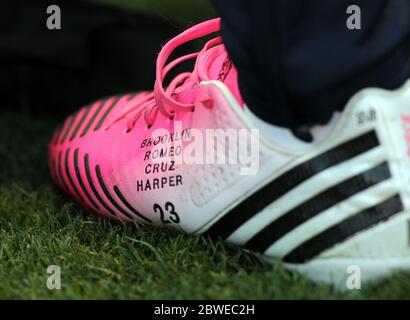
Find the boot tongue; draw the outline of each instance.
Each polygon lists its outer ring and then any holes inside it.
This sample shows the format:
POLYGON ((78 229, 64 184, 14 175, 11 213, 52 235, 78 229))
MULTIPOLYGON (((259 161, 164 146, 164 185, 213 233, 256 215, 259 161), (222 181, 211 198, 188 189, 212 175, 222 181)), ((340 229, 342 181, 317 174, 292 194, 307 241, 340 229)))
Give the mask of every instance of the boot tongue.
POLYGON ((200 79, 204 81, 217 80, 222 82, 228 87, 240 106, 244 108, 244 103, 239 90, 238 81, 238 74, 236 69, 232 61, 229 57, 227 52, 223 44, 221 44, 211 48, 201 55, 198 58, 196 65, 200 79))

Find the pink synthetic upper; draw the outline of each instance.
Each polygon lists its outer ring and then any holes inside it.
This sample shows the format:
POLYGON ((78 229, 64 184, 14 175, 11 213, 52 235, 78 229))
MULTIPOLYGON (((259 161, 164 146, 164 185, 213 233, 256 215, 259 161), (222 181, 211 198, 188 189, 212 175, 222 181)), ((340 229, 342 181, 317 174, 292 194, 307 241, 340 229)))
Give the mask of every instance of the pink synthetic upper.
POLYGON ((148 125, 152 125, 158 111, 162 113, 165 117, 172 117, 175 111, 188 112, 193 110, 196 96, 197 90, 201 81, 218 80, 223 81, 231 90, 237 99, 242 105, 242 101, 237 84, 237 71, 233 66, 223 45, 221 37, 215 38, 207 42, 201 51, 183 56, 166 65, 167 59, 177 47, 187 42, 220 30, 220 19, 215 19, 197 25, 187 30, 168 42, 161 51, 157 59, 156 72, 156 80, 154 86, 154 92, 141 94, 133 107, 127 108, 117 120, 128 116, 131 112, 136 114, 135 118, 130 118, 127 126, 130 130, 139 116, 143 115, 145 120, 148 125), (180 74, 172 80, 165 90, 163 84, 164 79, 170 70, 179 64, 187 60, 197 58, 193 72, 186 72, 180 74))
POLYGON ((230 60, 220 37, 209 40, 201 51, 186 55, 166 64, 168 58, 177 47, 187 42, 220 30, 220 19, 214 19, 197 25, 187 30, 168 42, 162 49, 158 56, 156 68, 156 79, 153 92, 121 95, 100 100, 85 107, 69 117, 55 131, 49 147, 49 160, 53 178, 58 185, 89 211, 119 219, 138 219, 151 222, 148 218, 135 209, 128 196, 133 192, 131 186, 124 182, 132 173, 133 168, 138 165, 132 150, 136 135, 140 140, 151 135, 150 129, 161 128, 170 129, 173 119, 189 122, 197 104, 210 108, 213 103, 200 83, 203 81, 216 80, 222 81, 231 91, 239 103, 243 105, 237 84, 237 72, 230 60), (189 59, 196 59, 194 71, 178 74, 165 89, 163 83, 168 72, 178 64, 189 59))

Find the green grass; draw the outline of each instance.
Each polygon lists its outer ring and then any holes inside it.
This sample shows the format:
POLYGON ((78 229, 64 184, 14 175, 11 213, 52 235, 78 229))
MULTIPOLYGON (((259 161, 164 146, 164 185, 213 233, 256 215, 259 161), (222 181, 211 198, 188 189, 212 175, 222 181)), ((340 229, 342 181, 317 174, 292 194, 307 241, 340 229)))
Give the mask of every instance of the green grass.
MULTIPOLYGON (((188 236, 170 231, 131 224, 119 225, 102 218, 86 216, 76 204, 53 186, 47 166, 47 144, 57 120, 51 117, 34 117, 24 113, 0 111, 0 298, 21 299, 63 299, 102 298, 153 299, 250 298, 254 299, 351 298, 410 298, 410 276, 401 274, 359 291, 338 293, 328 286, 314 284, 299 275, 286 272, 279 262, 273 265, 263 263, 255 256, 233 247, 198 236, 188 236), (48 290, 46 286, 47 277, 46 268, 51 265, 60 265, 62 274, 62 290, 48 290)), ((118 5, 126 5, 131 9, 160 13, 186 24, 212 14, 212 10, 205 0, 190 1, 190 6, 182 5, 186 1, 155 1, 103 0, 118 5)))
POLYGON ((119 298, 135 299, 188 298, 192 299, 211 298, 299 299, 305 298, 409 298, 410 277, 406 275, 396 275, 392 278, 360 291, 339 293, 327 286, 314 284, 299 275, 286 272, 279 262, 273 265, 263 263, 257 257, 233 247, 198 236, 189 236, 166 230, 131 224, 119 225, 106 219, 86 216, 76 204, 53 186, 48 170, 46 153, 48 140, 56 121, 52 118, 31 116, 18 113, 4 113, 0 114, 0 298, 23 299, 119 298), (48 290, 46 286, 47 275, 46 268, 50 265, 60 265, 62 275, 62 290, 48 290))

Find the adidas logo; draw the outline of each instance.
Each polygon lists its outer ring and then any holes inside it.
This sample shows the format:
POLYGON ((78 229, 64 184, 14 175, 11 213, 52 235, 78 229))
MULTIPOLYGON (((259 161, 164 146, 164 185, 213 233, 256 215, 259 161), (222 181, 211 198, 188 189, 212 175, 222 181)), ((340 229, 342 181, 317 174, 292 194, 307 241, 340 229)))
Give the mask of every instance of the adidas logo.
MULTIPOLYGON (((270 182, 226 213, 205 232, 212 237, 227 240, 234 239, 235 232, 241 230, 242 234, 246 233, 248 238, 242 245, 251 250, 264 253, 273 245, 292 231, 325 211, 355 195, 392 178, 388 163, 384 160, 365 171, 344 179, 336 184, 320 192, 311 198, 295 206, 270 222, 271 215, 259 214, 277 200, 288 197, 288 193, 317 175, 338 166, 347 161, 380 147, 376 132, 373 130, 339 145, 295 166, 270 182)), ((325 250, 345 240, 363 230, 370 228, 380 222, 390 218, 403 210, 403 204, 397 192, 380 203, 356 213, 303 241, 284 256, 284 262, 293 263, 302 263, 312 259, 325 250)), ((292 203, 293 198, 287 200, 292 203)), ((346 176, 350 173, 346 172, 346 176)))

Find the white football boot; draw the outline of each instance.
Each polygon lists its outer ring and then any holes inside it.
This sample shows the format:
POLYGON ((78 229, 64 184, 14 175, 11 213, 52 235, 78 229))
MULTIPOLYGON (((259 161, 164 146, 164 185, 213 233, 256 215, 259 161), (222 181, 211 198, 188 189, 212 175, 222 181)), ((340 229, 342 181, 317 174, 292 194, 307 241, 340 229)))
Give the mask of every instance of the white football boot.
POLYGON ((288 130, 265 123, 252 114, 241 100, 237 85, 236 71, 229 59, 220 38, 209 41, 199 53, 188 55, 166 65, 167 59, 175 48, 183 43, 219 30, 220 22, 217 18, 187 30, 164 46, 158 58, 155 92, 121 96, 98 102, 70 117, 56 132, 50 146, 50 164, 55 181, 89 211, 121 220, 133 219, 145 223, 174 228, 184 232, 208 235, 262 254, 269 259, 282 259, 286 267, 299 271, 315 281, 330 282, 343 287, 349 274, 359 271, 362 280, 375 279, 400 269, 410 269, 409 223, 410 219, 410 85, 406 84, 399 91, 365 89, 354 96, 341 114, 335 115, 329 124, 312 130, 314 142, 306 143, 294 137, 288 130), (194 71, 178 75, 165 90, 162 85, 163 79, 172 67, 189 58, 196 59, 194 71))

